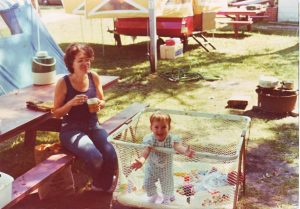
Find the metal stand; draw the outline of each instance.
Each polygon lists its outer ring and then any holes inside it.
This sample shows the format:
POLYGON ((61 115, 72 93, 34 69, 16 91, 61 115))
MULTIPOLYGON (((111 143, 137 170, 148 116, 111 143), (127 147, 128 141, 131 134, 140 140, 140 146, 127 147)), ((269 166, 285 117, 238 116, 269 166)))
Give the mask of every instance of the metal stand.
POLYGON ((217 49, 213 46, 213 44, 209 42, 205 36, 204 36, 202 32, 194 32, 191 37, 206 51, 209 52, 209 49, 205 46, 209 45, 213 50, 217 49), (202 42, 198 39, 201 38, 202 40, 202 42))

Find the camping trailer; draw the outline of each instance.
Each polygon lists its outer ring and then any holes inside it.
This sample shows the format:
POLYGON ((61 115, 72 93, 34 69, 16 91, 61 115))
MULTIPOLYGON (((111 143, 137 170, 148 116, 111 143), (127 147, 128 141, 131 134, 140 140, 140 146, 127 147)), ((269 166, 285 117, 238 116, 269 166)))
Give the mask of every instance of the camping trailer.
MULTIPOLYGON (((157 17, 156 21, 157 29, 157 35, 160 37, 179 37, 185 46, 188 42, 188 37, 195 37, 196 33, 201 34, 201 32, 210 30, 215 29, 215 18, 216 12, 207 12, 196 15, 181 17, 157 17)), ((114 20, 114 28, 115 38, 118 46, 122 45, 121 44, 121 40, 117 35, 142 36, 149 36, 149 18, 118 18, 114 20)))
MULTIPOLYGON (((160 37, 179 37, 185 45, 189 36, 195 38, 194 34, 210 30, 215 28, 215 15, 218 10, 227 7, 227 0, 163 0, 159 1, 154 1, 154 6, 156 15, 157 35, 160 37)), ((149 36, 149 13, 148 0, 92 0, 86 1, 80 0, 68 1, 64 0, 63 4, 66 12, 76 14, 85 14, 87 18, 114 18, 114 27, 108 31, 113 33, 118 46, 122 45, 120 35, 139 36, 149 36)))
MULTIPOLYGON (((160 5, 159 13, 156 19, 157 34, 159 38, 158 41, 158 45, 164 41, 160 37, 175 37, 180 38, 184 46, 186 46, 188 42, 188 37, 192 37, 200 44, 202 43, 196 37, 204 38, 204 42, 206 40, 201 32, 215 29, 215 18, 217 9, 227 6, 227 2, 222 1, 192 0, 183 0, 181 1, 166 1, 164 5, 160 5), (218 5, 216 6, 210 7, 213 5, 218 5)), ((114 33, 115 40, 118 46, 122 46, 120 35, 139 36, 149 36, 149 17, 129 17, 127 18, 116 18, 114 21, 114 30, 110 31, 114 33)))

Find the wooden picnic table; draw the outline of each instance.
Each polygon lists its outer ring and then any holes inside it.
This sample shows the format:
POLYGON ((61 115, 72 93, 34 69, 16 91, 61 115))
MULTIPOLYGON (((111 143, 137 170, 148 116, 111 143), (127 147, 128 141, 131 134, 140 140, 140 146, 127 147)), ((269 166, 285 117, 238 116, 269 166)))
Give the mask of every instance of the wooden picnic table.
MULTIPOLYGON (((49 112, 45 112, 32 110, 26 107, 26 101, 52 101, 54 96, 55 83, 48 85, 32 85, 25 88, 14 91, 5 95, 0 96, 0 118, 2 122, 0 129, 0 143, 17 135, 25 131, 25 143, 31 145, 35 143, 36 133, 38 126, 52 119, 53 115, 49 112)), ((104 91, 106 89, 107 89, 117 82, 119 76, 101 76, 104 91)))
POLYGON ((244 20, 248 20, 253 16, 255 16, 263 12, 262 10, 248 10, 244 8, 227 8, 229 9, 224 9, 217 12, 217 15, 223 15, 232 19, 236 21, 238 21, 242 19, 243 18, 244 20))
POLYGON ((222 21, 220 20, 217 22, 222 23, 232 24, 235 33, 235 37, 239 36, 238 35, 240 25, 241 26, 247 26, 247 31, 251 31, 251 26, 253 23, 252 17, 259 17, 257 16, 265 11, 261 10, 247 10, 246 8, 242 8, 232 7, 233 8, 228 8, 217 12, 217 15, 222 15, 231 19, 232 20, 228 20, 222 21))

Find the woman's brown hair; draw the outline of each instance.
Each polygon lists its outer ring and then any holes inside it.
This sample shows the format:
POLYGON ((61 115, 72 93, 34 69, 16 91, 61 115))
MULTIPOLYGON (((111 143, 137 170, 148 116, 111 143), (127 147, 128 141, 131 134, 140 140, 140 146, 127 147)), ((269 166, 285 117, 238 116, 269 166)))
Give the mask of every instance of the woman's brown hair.
POLYGON ((76 56, 79 52, 83 52, 87 58, 93 59, 94 57, 94 53, 93 48, 86 44, 77 43, 73 43, 69 45, 68 45, 65 51, 64 60, 65 64, 67 68, 70 73, 74 73, 73 64, 76 56))

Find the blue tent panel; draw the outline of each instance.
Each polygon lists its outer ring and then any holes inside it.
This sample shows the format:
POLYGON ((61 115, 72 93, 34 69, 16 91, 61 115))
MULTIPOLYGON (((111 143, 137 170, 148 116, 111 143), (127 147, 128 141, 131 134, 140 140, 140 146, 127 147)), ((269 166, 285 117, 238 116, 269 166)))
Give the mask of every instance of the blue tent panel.
POLYGON ((0 37, 0 95, 13 90, 31 85, 33 82, 31 74, 32 66, 32 59, 39 50, 48 52, 48 54, 56 59, 56 74, 68 73, 63 60, 63 52, 51 36, 47 29, 41 21, 35 10, 31 5, 30 0, 26 0, 23 5, 15 4, 8 9, 0 10, 0 14, 7 25, 11 32, 11 36, 5 37, 0 37))

